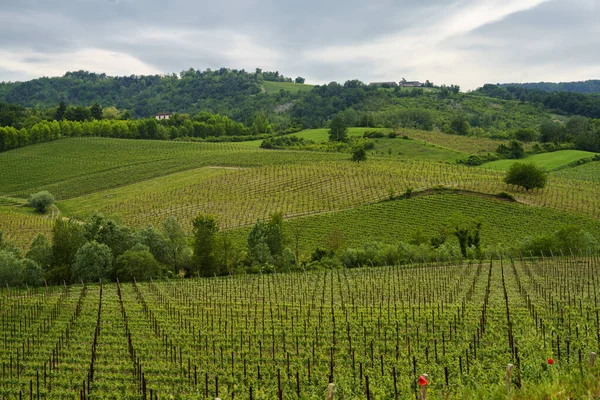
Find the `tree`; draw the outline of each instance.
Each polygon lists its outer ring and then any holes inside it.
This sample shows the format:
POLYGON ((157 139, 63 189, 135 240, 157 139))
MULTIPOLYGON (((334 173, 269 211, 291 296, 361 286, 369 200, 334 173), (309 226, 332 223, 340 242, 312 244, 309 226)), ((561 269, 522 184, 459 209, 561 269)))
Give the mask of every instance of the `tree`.
POLYGON ((31 195, 28 201, 29 206, 33 207, 40 213, 45 213, 48 207, 52 205, 55 200, 52 194, 47 191, 41 191, 31 195))
POLYGON ((65 104, 64 100, 60 102, 59 106, 58 106, 54 116, 55 120, 59 121, 63 119, 67 108, 66 102, 65 104))
POLYGON ((217 263, 215 253, 216 234, 218 233, 219 229, 215 219, 212 216, 201 214, 193 220, 193 255, 192 260, 197 272, 204 276, 212 276, 220 272, 217 267, 217 263))
POLYGON ((363 146, 359 146, 353 150, 352 157, 352 161, 359 163, 359 162, 366 161, 367 157, 367 155, 364 147, 363 146))
MULTIPOLYGON (((187 244, 186 236, 185 232, 174 216, 169 216, 163 223, 162 228, 162 232, 164 236, 165 244, 165 263, 170 266, 176 271, 189 267, 189 262, 191 255, 191 251, 187 244)), ((155 247, 148 243, 147 245, 152 252, 155 247)), ((161 245, 157 241, 156 246, 161 245)), ((156 253, 154 257, 158 257, 156 253)))
POLYGON ((120 119, 121 112, 116 108, 116 107, 113 106, 103 109, 102 114, 102 119, 112 120, 116 120, 120 119))
POLYGON ((49 276, 49 280, 54 283, 61 283, 64 281, 70 281, 71 277, 71 266, 75 260, 75 256, 80 247, 86 243, 83 226, 75 221, 59 218, 54 223, 52 234, 52 268, 49 276))
POLYGON ((303 84, 305 83, 305 79, 302 77, 298 77, 295 79, 295 83, 299 84, 303 84))
POLYGON ((522 145, 519 141, 515 140, 511 140, 508 146, 504 144, 499 145, 496 151, 501 157, 511 159, 519 159, 525 157, 525 151, 522 145))
POLYGON ((462 114, 459 114, 452 118, 450 125, 450 129, 454 134, 463 135, 468 135, 470 129, 470 125, 466 116, 462 114))
POLYGON ((147 247, 142 245, 136 245, 135 247, 127 251, 116 259, 115 268, 115 277, 122 281, 133 281, 134 277, 137 281, 146 280, 152 277, 157 278, 160 272, 160 266, 147 247))
POLYGON ((248 248, 250 257, 257 263, 262 265, 271 264, 281 266, 284 264, 284 248, 286 240, 283 231, 283 223, 284 225, 283 213, 279 212, 271 215, 268 222, 258 221, 253 227, 248 236, 248 248))
POLYGON ((103 117, 103 110, 101 106, 97 103, 95 103, 90 107, 90 111, 92 118, 94 118, 96 120, 101 120, 103 117))
POLYGON ((106 279, 110 276, 112 267, 113 257, 112 253, 109 247, 96 241, 92 241, 85 244, 78 250, 75 256, 75 261, 72 267, 72 276, 74 281, 82 280, 85 282, 97 282, 101 279, 106 279))
POLYGON ((20 286, 22 283, 23 275, 22 266, 20 261, 14 253, 5 251, 0 251, 0 285, 5 286, 20 286))
POLYGON ((31 245, 29 250, 26 255, 26 258, 35 262, 45 270, 49 269, 52 262, 52 248, 46 236, 42 233, 38 233, 38 235, 34 239, 31 245))
POLYGON ((338 114, 332 119, 329 132, 329 140, 333 142, 347 142, 347 133, 348 129, 341 114, 338 114))
POLYGON ((504 178, 505 183, 525 188, 527 192, 532 189, 539 188, 541 189, 545 187, 547 180, 547 174, 533 163, 524 163, 516 162, 510 166, 504 178))

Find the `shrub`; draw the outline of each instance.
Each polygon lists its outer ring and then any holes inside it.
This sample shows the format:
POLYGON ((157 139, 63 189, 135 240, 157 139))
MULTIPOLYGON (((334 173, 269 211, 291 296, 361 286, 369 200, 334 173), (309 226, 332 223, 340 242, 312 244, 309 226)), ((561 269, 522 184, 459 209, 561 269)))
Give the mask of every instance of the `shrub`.
POLYGON ((41 191, 31 195, 28 201, 29 206, 33 207, 40 213, 45 213, 48 207, 54 203, 55 199, 52 194, 47 191, 41 191))

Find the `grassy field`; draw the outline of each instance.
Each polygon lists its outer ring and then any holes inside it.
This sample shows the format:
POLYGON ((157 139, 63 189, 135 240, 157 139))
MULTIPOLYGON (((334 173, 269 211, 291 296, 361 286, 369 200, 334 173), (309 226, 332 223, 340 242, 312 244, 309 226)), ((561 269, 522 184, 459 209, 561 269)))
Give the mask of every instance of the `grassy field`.
POLYGON ((301 90, 307 90, 307 91, 311 90, 316 85, 303 84, 299 84, 291 82, 277 82, 265 81, 263 84, 263 88, 265 92, 269 94, 277 93, 282 89, 290 92, 294 94, 301 90))
POLYGON ((1 337, 0 356, 5 371, 0 377, 0 396, 11 400, 25 394, 46 399, 85 398, 144 398, 152 398, 324 399, 329 381, 335 384, 336 399, 410 399, 421 391, 417 378, 427 373, 427 397, 448 399, 503 398, 533 399, 552 398, 584 399, 598 392, 600 367, 587 362, 589 352, 597 351, 599 330, 594 320, 596 284, 600 267, 598 258, 547 259, 543 260, 424 265, 400 267, 345 269, 299 273, 242 275, 219 278, 175 280, 160 282, 61 286, 28 290, 2 289, 3 323, 9 327, 1 337), (507 363, 515 365, 507 385, 505 377, 507 363))
POLYGON ((560 151, 537 154, 518 160, 500 160, 486 163, 481 166, 484 168, 505 171, 515 162, 530 162, 534 163, 539 167, 549 171, 565 166, 578 160, 591 157, 595 155, 595 153, 577 150, 564 150, 560 151))
MULTIPOLYGON (((408 242, 414 235, 417 230, 422 230, 423 234, 429 238, 439 235, 456 218, 469 218, 478 219, 483 222, 482 233, 482 243, 485 247, 500 244, 507 246, 514 246, 529 236, 553 233, 560 226, 575 225, 595 235, 600 237, 600 221, 589 217, 571 214, 547 208, 530 206, 472 194, 442 192, 438 194, 420 196, 409 199, 383 202, 376 204, 361 206, 349 210, 291 219, 286 228, 286 236, 295 242, 295 232, 299 232, 300 251, 306 255, 335 235, 343 238, 343 246, 362 248, 366 243, 375 242, 396 246, 401 241, 408 242)), ((231 230, 230 237, 241 246, 245 246, 250 228, 231 230)), ((451 234, 447 239, 449 243, 459 244, 451 234)))
POLYGON ((561 169, 552 173, 553 176, 555 176, 567 179, 572 179, 588 181, 593 182, 600 182, 600 162, 591 162, 578 166, 569 168, 561 169))

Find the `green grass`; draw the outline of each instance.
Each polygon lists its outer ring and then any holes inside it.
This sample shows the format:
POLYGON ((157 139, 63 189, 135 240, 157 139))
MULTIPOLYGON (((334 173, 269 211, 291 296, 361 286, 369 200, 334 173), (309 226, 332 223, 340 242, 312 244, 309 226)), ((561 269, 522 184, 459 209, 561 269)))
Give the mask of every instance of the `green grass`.
POLYGON ((301 90, 310 91, 316 85, 303 84, 299 84, 291 82, 274 82, 266 81, 263 83, 263 87, 266 93, 270 94, 277 93, 282 89, 290 92, 294 94, 301 90))
POLYGON ((95 138, 73 138, 54 141, 0 153, 0 196, 27 198, 30 194, 40 190, 48 190, 58 199, 70 198, 167 175, 173 173, 208 166, 244 167, 277 164, 313 162, 327 160, 345 159, 349 155, 332 153, 281 151, 269 151, 241 143, 202 143, 95 138))
POLYGON ((483 168, 505 171, 515 162, 534 162, 537 166, 549 171, 565 166, 580 159, 592 157, 595 153, 577 150, 564 150, 562 151, 558 151, 533 155, 519 160, 500 160, 487 163, 482 165, 483 168))
POLYGON ((552 173, 553 176, 569 179, 573 179, 594 182, 600 182, 600 162, 592 162, 570 168, 561 169, 552 173))
MULTIPOLYGON (((396 245, 401 241, 408 241, 417 230, 421 229, 426 236, 430 238, 436 235, 449 224, 455 215, 478 219, 483 222, 481 237, 483 246, 502 244, 507 245, 514 245, 529 236, 551 233, 562 225, 576 225, 597 236, 600 235, 600 221, 584 216, 567 213, 547 208, 531 206, 463 193, 443 193, 415 197, 411 199, 381 202, 377 204, 361 206, 348 210, 293 219, 288 221, 286 232, 288 238, 293 238, 293 231, 299 230, 301 251, 306 255, 318 246, 322 246, 328 235, 338 230, 342 232, 346 239, 344 247, 362 247, 369 242, 380 242, 386 244, 396 245)), ((244 246, 250 228, 231 230, 231 236, 238 245, 244 246)), ((456 239, 450 235, 448 242, 458 244, 456 239)))

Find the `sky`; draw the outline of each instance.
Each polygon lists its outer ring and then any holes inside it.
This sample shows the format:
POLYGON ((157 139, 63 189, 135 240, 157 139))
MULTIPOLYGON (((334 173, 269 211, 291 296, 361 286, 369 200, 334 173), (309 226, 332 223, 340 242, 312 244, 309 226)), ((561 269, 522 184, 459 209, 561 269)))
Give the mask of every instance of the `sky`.
POLYGON ((222 0, 218 1, 170 0, 0 0, 0 81, 22 81, 44 76, 61 76, 68 71, 84 70, 115 75, 178 73, 189 68, 200 70, 221 68, 277 70, 289 77, 303 76, 308 83, 318 84, 358 79, 367 83, 372 81, 429 80, 436 84, 456 84, 468 91, 489 83, 555 81, 600 79, 600 0, 306 0, 302 2, 287 0, 222 0))

